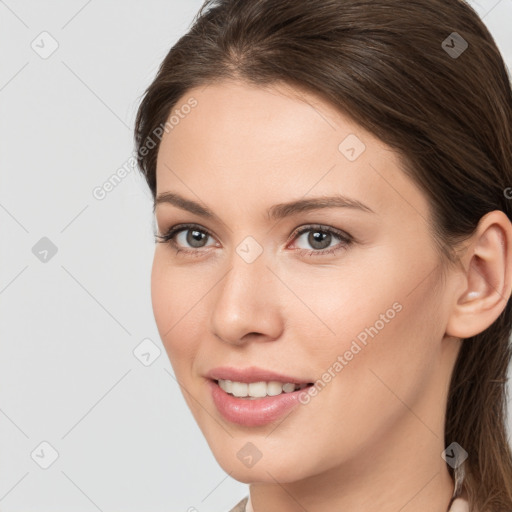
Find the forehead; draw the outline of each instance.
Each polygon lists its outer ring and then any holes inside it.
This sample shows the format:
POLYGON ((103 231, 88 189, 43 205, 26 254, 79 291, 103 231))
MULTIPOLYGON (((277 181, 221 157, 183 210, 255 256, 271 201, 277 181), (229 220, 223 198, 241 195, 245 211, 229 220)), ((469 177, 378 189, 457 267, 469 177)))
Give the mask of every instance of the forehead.
POLYGON ((234 154, 239 147, 245 151, 253 150, 262 157, 275 151, 280 152, 299 149, 302 154, 307 154, 316 148, 323 152, 330 147, 336 150, 341 136, 352 133, 364 139, 367 147, 385 149, 385 145, 345 115, 318 96, 282 83, 263 87, 257 86, 243 82, 225 81, 189 90, 179 100, 170 115, 176 124, 164 137, 166 141, 162 146, 181 143, 185 137, 188 143, 194 143, 196 148, 203 150, 216 148, 234 154), (197 105, 179 119, 172 113, 178 113, 192 98, 197 105), (320 139, 325 142, 319 146, 315 143, 320 139))
POLYGON ((240 82, 226 81, 192 89, 179 100, 173 109, 173 113, 180 114, 179 121, 162 137, 157 160, 157 192, 176 190, 201 196, 215 194, 221 202, 232 201, 237 197, 246 195, 245 200, 277 203, 285 199, 336 192, 354 196, 369 203, 377 209, 391 200, 397 207, 400 194, 417 204, 418 209, 427 208, 424 196, 402 171, 399 156, 387 146, 348 117, 318 96, 281 84, 269 87, 259 87, 240 82), (179 109, 192 100, 196 102, 194 109, 179 109))

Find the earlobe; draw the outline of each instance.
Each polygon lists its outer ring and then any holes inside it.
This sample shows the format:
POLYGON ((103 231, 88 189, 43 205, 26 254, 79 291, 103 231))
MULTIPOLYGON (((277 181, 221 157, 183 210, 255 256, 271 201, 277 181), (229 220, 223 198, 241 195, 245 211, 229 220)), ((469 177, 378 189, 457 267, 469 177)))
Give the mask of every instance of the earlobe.
POLYGON ((460 287, 456 290, 453 306, 446 330, 446 335, 461 338, 468 338, 480 333, 490 326, 499 316, 504 309, 511 295, 512 289, 512 224, 504 212, 496 210, 482 217, 474 234, 467 242, 467 249, 463 258, 464 278, 460 287))

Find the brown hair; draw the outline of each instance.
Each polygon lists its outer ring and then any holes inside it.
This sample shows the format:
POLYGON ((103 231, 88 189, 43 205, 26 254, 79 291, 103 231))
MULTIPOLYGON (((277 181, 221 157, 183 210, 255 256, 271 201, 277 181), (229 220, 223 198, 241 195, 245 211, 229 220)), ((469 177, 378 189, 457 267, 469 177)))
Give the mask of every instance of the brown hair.
MULTIPOLYGON (((432 208, 434 238, 449 262, 455 262, 453 247, 473 233, 481 217, 492 210, 502 210, 511 218, 511 201, 504 192, 512 185, 512 95, 510 78, 495 41, 475 11, 461 0, 209 0, 204 3, 188 32, 172 47, 144 96, 137 113, 135 135, 138 163, 154 197, 156 193, 156 164, 159 140, 172 109, 190 88, 229 78, 259 85, 283 82, 321 96, 399 153, 406 173, 422 188, 432 208)), ((512 456, 506 433, 506 394, 507 368, 512 355, 509 341, 512 325, 512 303, 510 299, 500 317, 484 332, 464 340, 451 378, 445 422, 445 447, 455 440, 470 454, 463 466, 471 510, 512 511, 512 456)))

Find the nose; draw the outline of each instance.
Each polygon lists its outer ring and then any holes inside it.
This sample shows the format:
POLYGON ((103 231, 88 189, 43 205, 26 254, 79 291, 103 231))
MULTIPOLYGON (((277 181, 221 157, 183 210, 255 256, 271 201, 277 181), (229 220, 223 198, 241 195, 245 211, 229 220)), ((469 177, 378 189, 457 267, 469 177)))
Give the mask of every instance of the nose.
POLYGON ((272 271, 268 268, 266 259, 262 255, 250 264, 235 252, 230 261, 230 268, 216 288, 217 294, 213 297, 214 303, 213 312, 211 316, 211 328, 214 335, 224 341, 234 345, 240 345, 252 339, 258 339, 262 341, 269 341, 277 339, 281 335, 283 326, 283 305, 280 298, 283 291, 278 288, 282 285, 272 271))

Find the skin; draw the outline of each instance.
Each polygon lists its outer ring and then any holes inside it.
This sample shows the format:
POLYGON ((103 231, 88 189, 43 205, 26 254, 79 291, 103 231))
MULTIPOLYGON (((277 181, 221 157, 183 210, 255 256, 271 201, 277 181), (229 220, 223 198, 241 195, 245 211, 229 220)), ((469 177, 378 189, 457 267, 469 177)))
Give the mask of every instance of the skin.
POLYGON ((159 235, 180 223, 194 223, 213 235, 205 237, 202 248, 186 242, 186 230, 175 236, 176 244, 195 253, 178 252, 168 243, 156 243, 152 275, 152 303, 158 330, 189 407, 220 466, 238 481, 249 483, 254 512, 287 511, 446 512, 454 487, 441 453, 444 449, 444 415, 450 378, 463 338, 481 332, 499 316, 511 292, 511 254, 512 227, 503 212, 493 212, 483 218, 474 236, 461 249, 461 267, 446 266, 430 235, 429 206, 425 195, 402 171, 398 154, 320 98, 283 84, 264 88, 230 80, 187 91, 175 108, 194 97, 199 104, 162 138, 157 160, 157 195, 172 191, 208 207, 219 219, 209 219, 162 201, 154 212, 159 235), (275 423, 259 427, 244 427, 225 421, 215 407, 207 387, 206 371, 218 366, 258 366, 315 382, 347 351, 358 334, 376 323, 395 302, 403 307, 307 405, 301 405, 275 423), (269 219, 266 212, 273 205, 337 192, 366 204, 374 213, 351 208, 327 208, 299 213, 278 221, 269 219), (294 237, 296 228, 312 224, 340 230, 354 238, 348 246, 334 235, 323 246, 311 244, 310 231, 294 237), (367 147, 355 161, 349 161, 337 147, 350 134, 355 134, 367 147), (235 250, 248 235, 255 239, 264 252, 249 264, 235 250), (263 455, 253 467, 245 467, 236 453, 250 441, 263 455), (335 254, 318 254, 326 246, 341 248, 335 254))

